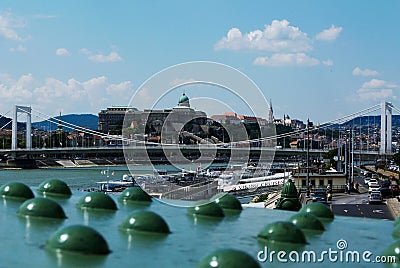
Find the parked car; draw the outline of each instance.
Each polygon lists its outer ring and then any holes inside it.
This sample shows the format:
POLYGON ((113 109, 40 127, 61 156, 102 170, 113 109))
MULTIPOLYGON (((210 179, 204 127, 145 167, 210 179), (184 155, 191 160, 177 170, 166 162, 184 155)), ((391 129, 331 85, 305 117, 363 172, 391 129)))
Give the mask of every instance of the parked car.
POLYGON ((314 192, 312 196, 312 201, 314 202, 325 201, 326 203, 327 199, 327 195, 326 190, 322 189, 318 189, 314 190, 314 192))
POLYGON ((369 189, 368 187, 368 191, 370 194, 374 191, 376 191, 380 188, 379 184, 375 183, 377 184, 370 184, 369 189))
POLYGON ((388 187, 381 187, 379 188, 378 189, 378 190, 381 194, 383 198, 392 197, 393 195, 392 190, 388 187))
POLYGON ((389 187, 391 185, 391 181, 389 180, 385 180, 381 182, 381 186, 384 187, 389 187))
POLYGON ((378 182, 378 180, 374 178, 371 178, 368 183, 368 186, 375 185, 379 185, 378 182))
POLYGON ((373 193, 372 191, 369 197, 369 204, 377 204, 382 203, 383 199, 381 193, 377 191, 373 191, 373 193))

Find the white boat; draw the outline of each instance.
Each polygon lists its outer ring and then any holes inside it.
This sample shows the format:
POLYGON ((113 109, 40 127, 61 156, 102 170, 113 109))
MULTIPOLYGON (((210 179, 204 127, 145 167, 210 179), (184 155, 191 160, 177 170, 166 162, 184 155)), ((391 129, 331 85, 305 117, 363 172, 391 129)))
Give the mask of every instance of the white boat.
POLYGON ((218 190, 226 193, 230 192, 232 193, 236 193, 256 190, 257 189, 282 185, 286 182, 286 180, 292 177, 290 172, 283 172, 281 173, 276 173, 272 175, 263 176, 250 178, 241 179, 237 180, 220 178, 218 180, 218 190))
POLYGON ((127 188, 137 186, 133 177, 129 175, 125 174, 122 179, 123 180, 110 180, 100 181, 96 183, 99 185, 100 192, 108 192, 106 193, 115 192, 121 192, 127 188))

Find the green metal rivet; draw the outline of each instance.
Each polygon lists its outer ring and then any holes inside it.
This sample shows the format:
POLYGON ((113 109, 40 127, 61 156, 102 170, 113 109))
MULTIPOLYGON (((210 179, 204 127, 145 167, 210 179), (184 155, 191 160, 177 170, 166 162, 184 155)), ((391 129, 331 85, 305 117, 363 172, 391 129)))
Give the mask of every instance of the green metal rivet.
POLYGON ((113 210, 117 210, 117 207, 115 201, 108 195, 104 193, 98 192, 92 192, 87 194, 78 201, 77 207, 83 209, 96 209, 113 210))
POLYGON ((128 215, 119 227, 121 230, 128 231, 148 232, 157 233, 161 233, 166 234, 170 233, 170 229, 165 221, 162 217, 155 213, 150 211, 143 211, 137 212, 128 215))
POLYGON ((35 198, 27 200, 20 206, 17 212, 17 215, 25 217, 41 217, 50 218, 65 219, 66 217, 64 211, 60 205, 56 202, 50 199, 38 197, 39 198, 35 198))
POLYGON ((204 216, 221 218, 225 216, 225 215, 222 209, 219 205, 214 202, 200 202, 196 205, 188 208, 188 214, 191 215, 204 216))
POLYGON ((96 255, 100 255, 109 254, 110 252, 108 245, 106 241, 101 234, 92 228, 87 226, 79 225, 75 225, 67 227, 55 232, 49 239, 46 243, 45 248, 48 250, 52 250, 57 252, 61 251, 82 253, 83 254, 96 255))
POLYGON ((0 189, 0 194, 1 196, 6 198, 21 199, 29 199, 34 198, 34 195, 31 189, 26 185, 22 183, 18 182, 11 182, 4 184, 0 189))
POLYGON ((222 249, 214 252, 205 257, 197 266, 199 268, 206 268, 210 267, 215 268, 215 267, 222 268, 240 268, 244 267, 249 268, 257 268, 261 267, 257 261, 253 257, 246 253, 242 251, 233 249, 222 249))
POLYGON ((258 235, 258 238, 262 240, 266 240, 269 242, 280 242, 296 244, 306 244, 306 239, 304 234, 300 228, 295 225, 291 222, 278 221, 270 224, 263 228, 258 235))
POLYGON ((396 225, 392 233, 392 236, 396 239, 400 239, 400 225, 398 225, 400 224, 396 225))
POLYGON ((334 217, 334 215, 331 209, 327 206, 323 204, 316 202, 312 203, 310 203, 303 207, 300 211, 301 212, 306 213, 310 213, 319 218, 328 219, 333 219, 334 217))
POLYGON ((289 218, 290 223, 291 222, 301 229, 304 230, 324 231, 325 229, 323 224, 322 223, 317 217, 310 213, 298 213, 289 218))
MULTIPOLYGON (((388 258, 395 258, 395 262, 393 263, 391 263, 392 266, 397 267, 397 266, 400 262, 400 240, 396 240, 396 241, 389 245, 382 254, 382 256, 386 256, 388 258)), ((391 262, 387 261, 387 264, 390 264, 390 263, 391 262)))
POLYGON ((230 194, 226 194, 223 193, 219 194, 218 194, 212 197, 210 200, 215 202, 216 203, 224 209, 235 210, 242 210, 242 206, 239 200, 234 196, 230 194))
POLYGON ((139 187, 129 187, 124 190, 118 198, 119 202, 124 202, 122 203, 129 202, 152 202, 152 197, 149 195, 139 187))
POLYGON ((64 182, 60 180, 56 179, 50 179, 43 181, 39 186, 37 190, 38 193, 44 195, 54 196, 65 197, 69 197, 73 194, 72 193, 68 185, 64 182))
POLYGON ((394 220, 394 225, 397 226, 400 222, 400 217, 399 217, 397 218, 396 218, 395 222, 394 220))

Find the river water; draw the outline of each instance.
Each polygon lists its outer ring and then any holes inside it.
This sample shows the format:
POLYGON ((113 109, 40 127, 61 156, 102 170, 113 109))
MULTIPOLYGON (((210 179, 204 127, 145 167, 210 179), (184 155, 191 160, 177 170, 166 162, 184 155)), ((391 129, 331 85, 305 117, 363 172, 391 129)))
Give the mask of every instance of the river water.
MULTIPOLYGON (((12 181, 19 181, 33 188, 38 187, 41 182, 47 179, 60 179, 67 183, 72 190, 78 190, 87 189, 93 187, 97 187, 96 182, 103 181, 108 179, 113 180, 120 180, 124 174, 128 174, 132 173, 136 175, 147 174, 152 174, 155 168, 156 169, 171 171, 177 171, 177 169, 171 166, 160 165, 158 166, 144 166, 138 165, 130 168, 130 171, 127 166, 93 167, 87 168, 83 167, 79 168, 60 168, 38 169, 27 170, 21 169, 22 170, 16 169, 0 170, 0 185, 12 181)), ((195 170, 196 166, 184 166, 189 170, 195 170)))
MULTIPOLYGON (((116 195, 112 195, 119 209, 113 212, 99 211, 83 211, 75 206, 87 194, 78 189, 93 187, 97 181, 105 179, 101 172, 104 168, 16 170, 0 170, 0 184, 12 181, 27 183, 38 197, 36 189, 44 179, 54 178, 63 180, 71 187, 73 194, 70 199, 55 199, 63 208, 68 218, 62 221, 43 219, 29 219, 18 217, 15 212, 23 202, 3 199, 0 207, 0 267, 146 267, 195 267, 205 256, 218 249, 231 248, 244 251, 256 260, 258 251, 264 250, 264 244, 257 240, 257 235, 267 224, 278 221, 285 221, 296 212, 251 208, 246 208, 239 214, 228 214, 222 219, 201 218, 188 215, 186 208, 172 206, 156 201, 149 205, 127 205, 118 202, 116 195), (76 224, 90 226, 102 234, 112 251, 109 255, 101 257, 62 253, 56 254, 43 249, 46 242, 53 233, 61 228, 76 224), (171 234, 164 236, 146 235, 142 234, 130 235, 120 231, 118 227, 129 214, 142 210, 150 210, 162 216, 170 227, 171 234)), ((375 255, 379 254, 394 240, 391 236, 393 221, 345 217, 338 217, 332 222, 325 223, 325 232, 318 234, 312 233, 306 235, 308 243, 303 249, 319 252, 330 249, 337 250, 336 242, 340 239, 346 239, 349 250, 370 251, 375 255)), ((264 267, 321 267, 321 263, 280 263, 275 260, 272 264, 268 261, 260 264, 264 267)), ((336 267, 342 265, 353 267, 371 266, 365 263, 343 263, 333 262, 324 259, 324 267, 336 267)), ((128 172, 126 167, 110 167, 114 172, 114 178, 119 179, 128 172)), ((138 172, 147 172, 149 167, 137 167, 138 172)))

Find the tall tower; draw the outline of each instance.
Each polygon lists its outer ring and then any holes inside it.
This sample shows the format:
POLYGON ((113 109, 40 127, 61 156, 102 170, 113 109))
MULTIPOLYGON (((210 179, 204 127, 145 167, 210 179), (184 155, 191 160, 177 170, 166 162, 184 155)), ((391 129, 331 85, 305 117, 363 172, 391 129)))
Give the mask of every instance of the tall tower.
POLYGON ((61 115, 61 110, 60 113, 58 123, 57 131, 62 132, 63 128, 62 126, 61 115))
POLYGON ((273 112, 272 101, 270 98, 269 111, 268 122, 270 123, 274 123, 274 117, 273 112))
POLYGON ((381 105, 381 133, 380 154, 382 155, 391 154, 392 152, 392 104, 387 102, 382 102, 381 105))
POLYGON ((27 115, 26 128, 26 148, 31 150, 32 146, 31 125, 31 107, 29 106, 21 106, 15 105, 13 110, 12 121, 12 143, 11 148, 12 150, 16 150, 18 141, 17 140, 17 128, 18 126, 17 121, 18 113, 24 113, 27 115))

